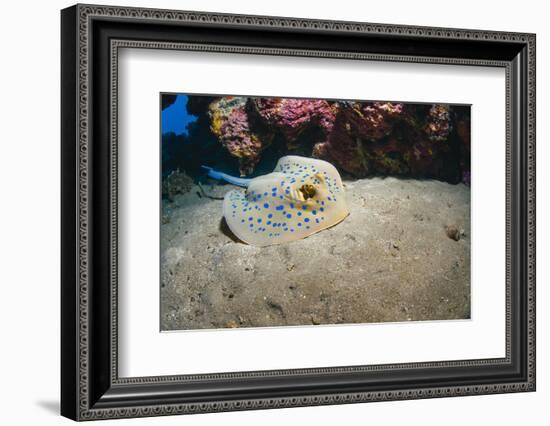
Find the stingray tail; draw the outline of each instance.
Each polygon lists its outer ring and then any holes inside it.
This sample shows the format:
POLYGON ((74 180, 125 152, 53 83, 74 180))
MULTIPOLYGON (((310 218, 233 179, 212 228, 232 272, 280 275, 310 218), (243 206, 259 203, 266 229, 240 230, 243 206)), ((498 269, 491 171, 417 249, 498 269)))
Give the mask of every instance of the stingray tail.
POLYGON ((232 184, 244 187, 248 186, 251 180, 252 179, 248 179, 231 176, 221 172, 216 171, 209 167, 203 165, 202 168, 208 171, 208 176, 214 179, 223 180, 232 184))

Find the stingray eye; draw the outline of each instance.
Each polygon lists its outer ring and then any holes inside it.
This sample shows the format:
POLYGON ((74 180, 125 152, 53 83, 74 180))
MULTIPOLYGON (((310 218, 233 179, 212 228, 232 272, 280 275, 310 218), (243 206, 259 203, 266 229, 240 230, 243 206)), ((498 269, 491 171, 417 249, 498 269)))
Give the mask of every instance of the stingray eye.
POLYGON ((309 199, 314 197, 316 193, 316 189, 313 185, 309 184, 303 184, 299 189, 299 190, 303 195, 305 200, 309 199))

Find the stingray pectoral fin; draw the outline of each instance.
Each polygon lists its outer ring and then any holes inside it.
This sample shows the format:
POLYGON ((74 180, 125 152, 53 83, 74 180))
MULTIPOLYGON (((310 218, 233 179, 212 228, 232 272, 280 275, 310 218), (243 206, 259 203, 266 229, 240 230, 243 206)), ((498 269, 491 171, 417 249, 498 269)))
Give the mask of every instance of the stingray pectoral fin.
POLYGON ((203 165, 200 167, 208 171, 208 176, 214 179, 219 180, 223 180, 229 183, 240 186, 244 187, 248 187, 249 184, 252 179, 248 179, 237 177, 232 176, 215 170, 207 166, 203 165))

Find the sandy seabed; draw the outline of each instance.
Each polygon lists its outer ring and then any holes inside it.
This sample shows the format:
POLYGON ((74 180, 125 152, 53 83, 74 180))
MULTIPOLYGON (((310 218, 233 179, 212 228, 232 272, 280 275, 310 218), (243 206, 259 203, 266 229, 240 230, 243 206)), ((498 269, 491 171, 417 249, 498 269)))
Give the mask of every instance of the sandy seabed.
MULTIPOLYGON (((173 202, 164 201, 161 230, 161 330, 168 330, 355 323, 463 319, 470 318, 470 189, 462 184, 455 185, 433 180, 408 180, 392 178, 372 178, 344 182, 351 214, 340 224, 299 241, 263 248, 253 247, 235 240, 222 221, 222 201, 198 196, 199 188, 195 187, 188 193, 176 196, 173 202)), ((204 188, 213 196, 222 196, 231 186, 216 185, 204 188)))

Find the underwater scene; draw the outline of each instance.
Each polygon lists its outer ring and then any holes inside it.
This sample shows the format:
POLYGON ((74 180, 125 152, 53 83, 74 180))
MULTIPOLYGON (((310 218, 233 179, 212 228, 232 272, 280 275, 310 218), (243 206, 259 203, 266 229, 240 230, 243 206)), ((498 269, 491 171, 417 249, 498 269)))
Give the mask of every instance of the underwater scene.
POLYGON ((160 327, 162 331, 178 330, 289 326, 470 319, 470 105, 363 100, 321 99, 161 93, 161 138, 160 327))

